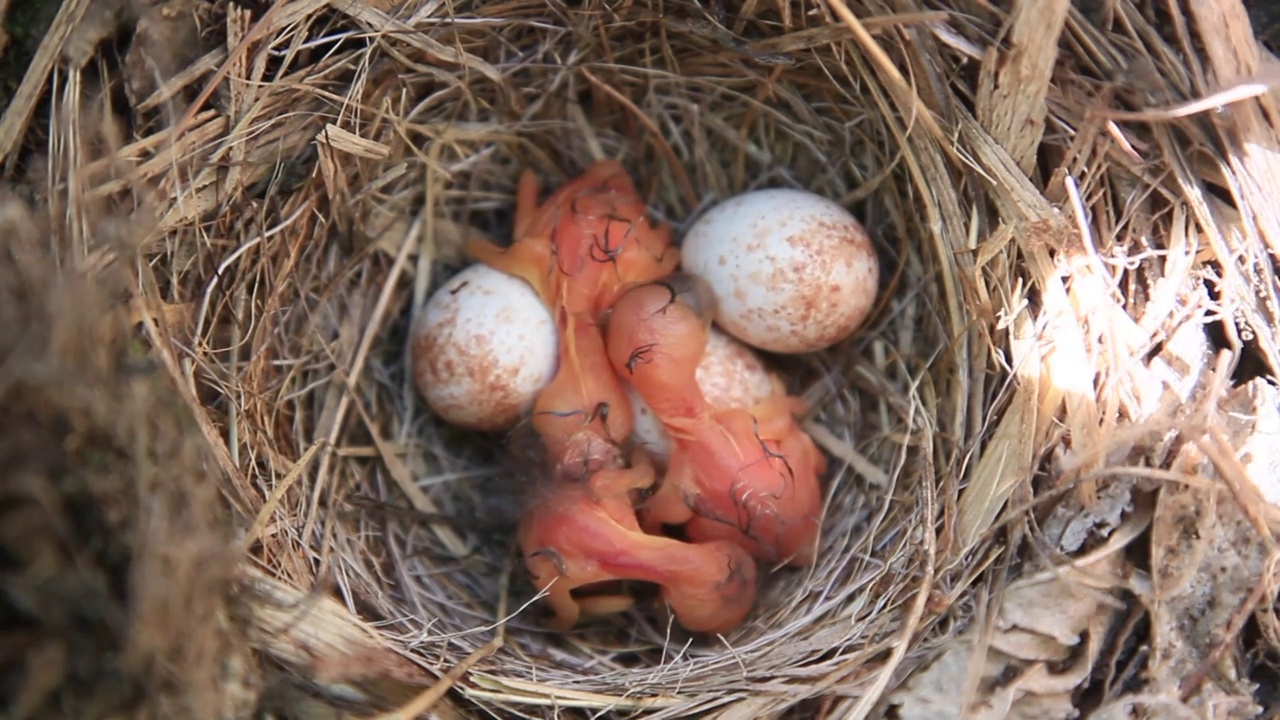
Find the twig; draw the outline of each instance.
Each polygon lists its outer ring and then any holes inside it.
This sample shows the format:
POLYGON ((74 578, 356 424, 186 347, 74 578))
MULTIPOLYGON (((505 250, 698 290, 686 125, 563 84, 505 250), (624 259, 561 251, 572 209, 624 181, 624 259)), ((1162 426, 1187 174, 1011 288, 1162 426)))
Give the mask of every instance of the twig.
POLYGON ((1225 106, 1249 100, 1265 95, 1280 86, 1280 72, 1273 68, 1269 68, 1258 73, 1251 82, 1241 82, 1232 84, 1204 97, 1174 104, 1161 108, 1131 111, 1110 108, 1094 102, 1089 105, 1089 113, 1108 120, 1159 122, 1170 122, 1202 113, 1214 111, 1225 106))
POLYGON ((273 516, 280 502, 288 491, 305 472, 311 461, 322 445, 318 442, 313 442, 303 455, 299 458, 260 508, 257 516, 241 541, 241 551, 246 552, 258 539, 273 516))
POLYGON ((225 441, 209 417, 207 411, 188 382, 174 353, 167 327, 162 331, 160 325, 154 321, 161 314, 161 302, 153 296, 156 291, 156 280, 148 264, 138 263, 141 288, 137 297, 151 311, 143 314, 140 318, 151 346, 160 358, 170 376, 177 391, 192 412, 215 458, 237 491, 224 493, 240 513, 246 518, 252 515, 251 505, 243 495, 243 489, 246 485, 239 469, 232 460, 225 441))
POLYGON ((363 371, 364 365, 374 341, 379 335, 396 283, 406 264, 415 240, 422 233, 423 215, 419 214, 405 236, 382 288, 350 366, 343 373, 343 387, 333 419, 325 438, 325 446, 316 475, 313 494, 304 528, 304 536, 309 536, 314 524, 320 494, 325 484, 329 466, 351 402, 351 394, 357 392, 357 380, 363 371))
MULTIPOLYGON (((923 507, 919 511, 920 522, 916 527, 923 543, 922 551, 924 563, 919 572, 920 578, 912 604, 901 621, 899 637, 888 658, 878 670, 874 682, 864 693, 855 707, 848 715, 849 720, 865 720, 888 686, 896 669, 902 662, 912 645, 911 641, 925 612, 935 579, 937 540, 935 526, 935 507, 934 486, 927 478, 919 488, 923 507)), ((925 478, 932 477, 926 473, 925 478)))
POLYGON ((664 138, 660 130, 647 115, 628 98, 620 92, 597 78, 587 69, 581 67, 580 72, 595 86, 608 94, 629 109, 651 134, 655 144, 666 157, 684 196, 684 200, 690 209, 695 208, 698 203, 698 196, 674 151, 664 138))
POLYGON ((74 29, 79 25, 91 0, 65 0, 32 60, 31 64, 12 100, 0 120, 0 160, 4 161, 6 175, 11 174, 17 157, 13 152, 26 136, 26 130, 40 97, 47 87, 47 79, 58 59, 64 45, 74 29))
POLYGON ((505 642, 503 636, 499 635, 485 645, 473 652, 456 665, 437 682, 405 705, 391 712, 375 716, 370 720, 413 720, 422 716, 435 706, 461 677, 477 663, 501 649, 505 642))

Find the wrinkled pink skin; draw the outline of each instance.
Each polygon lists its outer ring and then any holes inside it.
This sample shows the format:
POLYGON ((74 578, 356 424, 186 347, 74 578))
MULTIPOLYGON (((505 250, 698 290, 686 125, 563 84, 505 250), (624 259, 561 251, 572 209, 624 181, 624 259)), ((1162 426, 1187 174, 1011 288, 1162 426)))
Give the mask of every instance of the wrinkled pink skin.
POLYGON ((808 435, 798 425, 793 415, 803 410, 800 401, 781 392, 750 408, 717 410, 706 401, 696 380, 696 369, 705 351, 713 305, 704 283, 689 275, 677 274, 659 281, 634 287, 616 302, 606 332, 608 354, 616 372, 629 380, 670 434, 673 448, 664 481, 643 508, 642 521, 647 531, 656 532, 664 525, 686 525, 686 535, 695 542, 730 539, 761 561, 812 564, 820 526, 821 494, 817 478, 826 468, 826 461, 808 435))
POLYGON ((599 471, 584 483, 560 481, 543 488, 520 524, 519 540, 537 589, 546 590, 557 628, 565 631, 585 616, 619 612, 632 606, 629 594, 601 594, 575 598, 572 591, 592 584, 620 580, 642 581, 656 584, 679 624, 692 632, 727 633, 740 625, 752 608, 756 594, 756 566, 751 556, 734 542, 719 539, 697 544, 645 533, 639 525, 633 504, 635 492, 648 489, 654 481, 653 471, 641 453, 632 467, 599 471))
POLYGON ((561 339, 558 372, 536 401, 532 422, 552 457, 566 460, 565 472, 574 473, 600 466, 607 458, 598 457, 602 448, 623 443, 633 430, 633 412, 626 393, 610 366, 599 327, 603 317, 625 287, 659 278, 675 269, 680 259, 667 224, 650 224, 644 203, 623 167, 615 161, 597 161, 584 174, 560 187, 541 205, 537 204, 538 182, 532 170, 522 174, 517 189, 514 243, 507 249, 482 240, 471 243, 467 251, 479 261, 528 282, 553 312, 561 339))
POLYGON ((517 241, 508 249, 481 240, 469 245, 470 254, 488 265, 526 279, 550 307, 562 308, 571 316, 585 316, 597 321, 629 285, 655 279, 673 271, 679 263, 679 249, 673 246, 670 226, 650 223, 645 205, 623 167, 614 160, 593 163, 582 175, 560 187, 540 207, 537 203, 538 185, 534 172, 525 170, 518 183, 514 235, 517 241))
POLYGON ((468 250, 479 261, 529 282, 552 311, 561 337, 558 372, 536 401, 532 423, 556 463, 555 477, 536 491, 519 524, 518 538, 536 588, 547 591, 557 629, 568 630, 583 616, 621 612, 634 602, 627 593, 574 595, 573 589, 616 581, 640 581, 656 584, 680 625, 693 632, 727 632, 741 624, 756 600, 756 566, 750 555, 730 540, 693 544, 643 532, 634 505, 655 483, 654 471, 643 451, 636 453, 629 466, 619 448, 632 433, 633 412, 626 393, 609 360, 600 327, 604 317, 625 288, 665 276, 675 269, 680 259, 667 225, 650 225, 642 200, 618 162, 602 161, 553 193, 544 205, 537 205, 538 186, 531 171, 521 176, 517 194, 514 243, 509 249, 477 241, 468 250))

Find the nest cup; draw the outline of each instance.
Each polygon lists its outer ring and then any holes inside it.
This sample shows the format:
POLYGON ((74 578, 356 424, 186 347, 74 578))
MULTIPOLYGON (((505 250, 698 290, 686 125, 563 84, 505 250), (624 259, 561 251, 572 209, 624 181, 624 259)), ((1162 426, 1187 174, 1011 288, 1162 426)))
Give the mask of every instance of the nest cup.
MULTIPOLYGON (((617 708, 650 706, 677 715, 758 693, 763 685, 784 687, 790 704, 842 674, 855 656, 867 663, 896 629, 893 606, 905 609, 923 544, 910 528, 930 525, 919 485, 928 463, 905 463, 900 437, 957 399, 926 409, 909 384, 946 342, 938 318, 947 312, 927 274, 938 265, 912 237, 920 237, 911 191, 894 172, 893 133, 865 97, 851 93, 848 61, 833 53, 753 51, 718 41, 695 13, 678 22, 644 9, 594 5, 572 10, 530 4, 525 23, 504 8, 498 28, 454 29, 459 45, 488 67, 467 70, 464 83, 446 89, 432 75, 409 73, 393 63, 365 79, 366 98, 415 97, 387 113, 381 133, 359 118, 337 124, 364 138, 385 143, 408 171, 363 203, 323 197, 332 222, 368 232, 378 214, 402 219, 376 241, 385 251, 367 253, 356 261, 382 272, 406 244, 411 255, 396 283, 356 393, 371 415, 371 430, 404 445, 402 459, 432 518, 387 512, 412 505, 389 468, 365 459, 335 460, 328 492, 344 486, 374 501, 355 518, 333 497, 341 516, 332 529, 334 573, 352 596, 369 598, 383 627, 426 661, 460 660, 493 640, 500 620, 505 644, 473 667, 490 684, 477 700, 520 707, 520 696, 580 691, 610 698, 617 708), (547 192, 604 156, 622 160, 656 216, 674 224, 677 236, 707 205, 741 191, 765 187, 801 187, 837 200, 866 221, 886 268, 881 309, 858 335, 832 349, 803 358, 772 358, 793 391, 811 400, 820 441, 836 458, 824 484, 828 496, 819 559, 812 570, 780 569, 766 577, 756 611, 742 630, 724 638, 690 638, 653 607, 582 626, 567 636, 544 629, 545 613, 532 599, 522 562, 513 555, 511 531, 524 487, 548 470, 520 429, 508 437, 478 437, 443 426, 407 389, 401 346, 414 307, 462 264, 457 241, 477 232, 507 242, 513 183, 521 168, 535 169, 547 192), (421 210, 422 235, 403 230, 421 210)), ((338 159, 352 191, 376 184, 390 162, 338 159)), ((782 25, 779 14, 763 11, 740 30, 748 37, 782 25)), ((792 29, 831 22, 818 17, 794 18, 792 29)), ((371 282, 360 291, 381 293, 386 286, 371 282)))
MULTIPOLYGON (((24 160, 55 211, 75 219, 64 232, 89 269, 139 249, 131 316, 194 415, 238 532, 232 615, 257 655, 330 703, 447 717, 842 717, 883 716, 885 696, 974 628, 988 627, 1018 580, 1053 576, 1077 554, 1114 563, 1088 579, 1088 592, 1031 597, 1042 606, 1088 596, 1088 617, 1105 591, 1143 598, 1134 566, 1159 581, 1161 511, 1149 502, 1170 478, 1213 470, 1178 446, 1247 375, 1209 359, 1234 339, 1241 357, 1275 376, 1275 302, 1241 279, 1280 232, 1256 181, 1234 183, 1241 143, 1276 142, 1238 108, 1239 132, 1219 132, 1191 115, 1099 116, 1110 104, 1141 109, 1204 93, 1207 59, 1187 74, 1188 24, 1123 0, 1080 9, 1063 0, 955 10, 924 3, 841 2, 388 2, 193 4, 175 0, 143 13, 121 68, 68 53, 53 87, 46 155, 24 160), (655 216, 682 231, 714 202, 755 188, 799 187, 838 201, 865 223, 881 260, 879 303, 857 334, 822 353, 767 359, 813 410, 803 423, 829 458, 820 547, 812 569, 765 569, 760 598, 744 627, 727 636, 690 637, 653 603, 561 633, 548 630, 513 539, 523 494, 548 468, 526 426, 501 436, 470 433, 440 422, 418 396, 406 367, 408 327, 430 293, 469 262, 461 250, 471 237, 509 242, 516 180, 528 167, 548 192, 603 157, 621 160, 655 216), (99 249, 89 208, 156 211, 137 248, 99 249), (146 50, 161 38, 186 38, 168 54, 146 50), (1122 555, 1126 543, 1150 542, 1153 552, 1122 555)), ((1055 659, 1115 660, 1140 643, 1121 637, 1112 657, 1097 649, 1116 616, 1053 635, 1055 659)), ((1245 47, 1200 3, 1195 40, 1216 49, 1245 47)), ((1008 645, 992 677, 1022 681, 1043 657, 1008 645)), ((1259 610, 1259 647, 1280 633, 1259 610)), ((93 31, 80 29, 66 48, 94 47, 93 31)), ((1163 537, 1192 537, 1167 521, 1163 537)))
MULTIPOLYGON (((270 240, 234 264, 233 272, 290 279, 264 288, 276 310, 257 315, 253 332, 265 348, 258 373, 227 375, 226 396, 263 405, 241 410, 245 443, 270 445, 281 458, 302 458, 323 439, 295 486, 283 492, 257 552, 271 574, 298 589, 328 584, 396 650, 437 672, 481 651, 459 693, 478 704, 536 716, 547 701, 563 707, 645 709, 675 718, 698 710, 792 705, 872 673, 891 645, 915 641, 901 633, 934 548, 935 479, 970 441, 953 420, 981 412, 960 376, 985 373, 955 358, 949 330, 973 322, 965 308, 941 296, 955 265, 935 258, 915 188, 902 168, 902 122, 887 116, 883 91, 853 44, 812 33, 850 34, 826 8, 757 6, 750 16, 713 18, 695 7, 519 2, 453 5, 454 24, 400 10, 392 14, 430 33, 400 35, 381 13, 324 24, 316 16, 278 33, 318 46, 297 59, 296 84, 266 85, 251 92, 291 114, 254 119, 247 151, 275 153, 304 174, 292 186, 273 178, 261 200, 278 209, 270 240), (414 311, 441 282, 466 264, 460 244, 473 235, 509 242, 514 186, 521 169, 533 168, 548 192, 604 157, 621 159, 656 217, 674 224, 677 239, 689 222, 718 199, 755 188, 796 186, 835 199, 866 222, 883 266, 880 306, 857 335, 822 353, 769 360, 813 407, 808 426, 834 462, 822 482, 827 497, 820 552, 814 568, 769 572, 747 626, 727 637, 690 638, 648 603, 628 614, 581 626, 568 636, 549 631, 512 542, 522 489, 548 470, 520 430, 506 436, 481 436, 448 427, 415 394, 405 369, 405 340, 414 311)), ((210 332, 234 324, 235 300, 219 289, 205 324, 210 332)), ((242 489, 247 497, 279 493, 279 470, 242 489)))

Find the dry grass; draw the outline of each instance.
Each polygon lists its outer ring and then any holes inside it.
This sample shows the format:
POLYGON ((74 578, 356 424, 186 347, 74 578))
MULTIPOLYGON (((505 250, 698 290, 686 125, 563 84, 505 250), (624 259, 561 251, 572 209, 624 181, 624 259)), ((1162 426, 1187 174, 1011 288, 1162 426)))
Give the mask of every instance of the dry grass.
MULTIPOLYGON (((1253 426, 1217 435, 1236 381, 1280 369, 1273 253, 1280 249, 1280 219, 1269 200, 1280 186, 1274 59, 1252 41, 1239 4, 1102 2, 1085 10, 1057 0, 997 9, 980 2, 748 2, 722 18, 693 4, 499 2, 385 3, 284 0, 257 13, 231 3, 201 17, 206 53, 180 72, 173 60, 56 69, 48 97, 46 140, 31 125, 23 162, 51 215, 67 222, 58 250, 77 264, 107 265, 114 254, 92 241, 102 202, 157 208, 159 223, 142 237, 132 293, 145 338, 192 410, 240 530, 247 626, 256 648, 321 693, 366 708, 407 701, 449 716, 542 717, 646 710, 651 717, 883 716, 888 704, 910 707, 909 681, 945 650, 970 642, 1004 673, 961 675, 968 697, 983 703, 1050 660, 1010 641, 1012 629, 1087 647, 1065 698, 1079 707, 1175 706, 1188 712, 1222 695, 1247 706, 1279 631, 1260 591, 1231 599, 1230 633, 1163 642, 1160 534, 1175 488, 1198 486, 1240 508, 1263 555, 1240 561, 1246 586, 1273 588, 1272 514, 1236 455, 1253 426), (520 438, 480 438, 440 425, 416 397, 403 367, 404 337, 415 306, 463 261, 459 247, 469 236, 507 237, 515 176, 529 166, 555 185, 602 157, 621 157, 657 214, 682 227, 715 200, 757 186, 800 186, 840 200, 866 220, 884 262, 882 303, 859 336, 813 358, 773 359, 815 409, 809 428, 833 458, 821 556, 813 570, 773 572, 749 626, 727 638, 687 638, 651 611, 562 635, 547 633, 511 543, 510 524, 537 466, 520 438), (1009 614, 1050 568, 1091 608, 1078 627, 1031 631, 1009 614), (120 113, 134 124, 115 133, 92 78, 101 73, 154 92, 120 113), (1137 641, 1202 650, 1162 665, 1134 657, 1137 641), (1235 663, 1237 680, 1208 678, 1204 658, 1235 663)), ((13 104, 0 125, 21 124, 32 108, 13 104)))
MULTIPOLYGON (((95 275, 54 265, 49 239, 60 235, 10 192, 0 194, 0 338, 0 460, 0 554, 6 570, 0 580, 4 640, 0 651, 6 718, 173 717, 239 717, 255 708, 257 670, 241 625, 232 620, 240 605, 229 592, 238 561, 215 484, 209 481, 207 445, 197 433, 189 409, 174 395, 168 377, 130 333, 127 275, 116 266, 95 275)), ((101 223, 94 233, 95 243, 129 250, 135 223, 101 223)))

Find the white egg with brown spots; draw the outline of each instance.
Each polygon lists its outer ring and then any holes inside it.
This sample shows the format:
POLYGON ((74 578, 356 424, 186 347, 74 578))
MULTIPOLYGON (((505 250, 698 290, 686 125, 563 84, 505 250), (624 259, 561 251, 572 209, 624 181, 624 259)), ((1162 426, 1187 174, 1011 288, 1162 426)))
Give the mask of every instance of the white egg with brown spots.
POLYGON ((709 404, 716 409, 725 409, 749 407, 763 401, 775 393, 781 393, 785 391, 780 379, 767 368, 761 358, 749 347, 723 332, 713 327, 710 332, 706 351, 696 370, 698 384, 709 404))
MULTIPOLYGON (((716 410, 752 407, 773 395, 786 392, 780 378, 768 369, 761 358, 749 347, 714 327, 710 331, 706 351, 696 370, 698 385, 708 403, 716 410)), ((662 462, 669 458, 671 450, 671 440, 661 422, 638 394, 627 386, 634 416, 633 439, 644 446, 655 460, 662 462)))
POLYGON ((539 392, 550 382, 557 368, 557 333, 552 316, 534 290, 525 281, 477 263, 459 272, 430 296, 415 321, 410 335, 410 352, 414 384, 433 411, 446 422, 464 428, 483 431, 501 431, 513 427, 532 406, 539 392))
POLYGON ((832 200, 810 192, 780 188, 745 192, 714 206, 690 226, 681 245, 682 269, 706 279, 717 300, 716 324, 736 338, 756 348, 776 353, 797 354, 825 349, 851 336, 867 317, 875 301, 879 282, 879 264, 869 237, 861 223, 848 210, 832 200))

